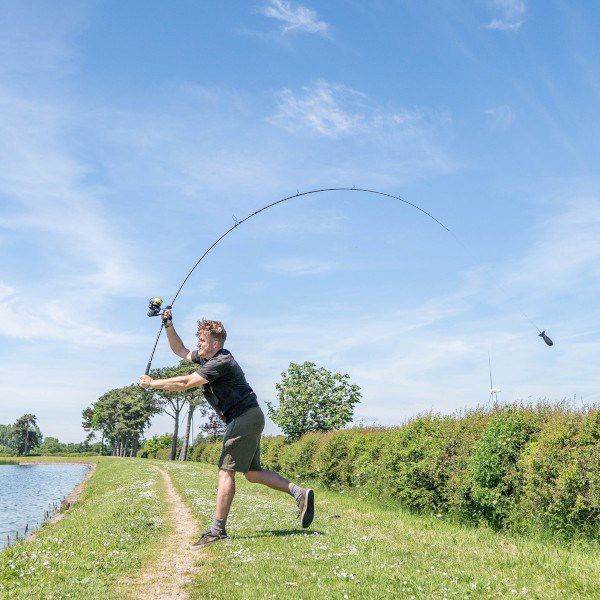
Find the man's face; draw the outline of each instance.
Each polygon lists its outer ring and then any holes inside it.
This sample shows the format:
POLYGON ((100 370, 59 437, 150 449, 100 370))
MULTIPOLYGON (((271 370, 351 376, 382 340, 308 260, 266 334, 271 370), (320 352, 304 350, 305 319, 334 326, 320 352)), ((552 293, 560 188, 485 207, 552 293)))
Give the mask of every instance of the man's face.
POLYGON ((201 332, 198 336, 197 346, 199 355, 203 358, 209 358, 213 356, 217 351, 220 347, 218 341, 213 339, 210 335, 203 332, 201 332))

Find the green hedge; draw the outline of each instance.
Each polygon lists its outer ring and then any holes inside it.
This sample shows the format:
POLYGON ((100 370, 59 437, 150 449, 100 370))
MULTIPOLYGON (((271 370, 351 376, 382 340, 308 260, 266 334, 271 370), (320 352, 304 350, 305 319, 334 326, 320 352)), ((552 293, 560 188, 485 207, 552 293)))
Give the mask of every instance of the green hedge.
MULTIPOLYGON (((381 429, 357 428, 321 434, 307 434, 294 443, 288 443, 281 437, 263 437, 261 444, 261 459, 264 466, 301 481, 316 479, 331 487, 350 486, 382 499, 389 499, 411 511, 446 515, 461 521, 525 533, 549 531, 569 539, 579 537, 600 538, 600 411, 597 407, 584 410, 572 410, 563 406, 539 405, 515 405, 476 410, 456 416, 422 415, 397 428, 381 429)), ((216 464, 221 451, 221 443, 206 444, 194 449, 192 459, 216 464)))

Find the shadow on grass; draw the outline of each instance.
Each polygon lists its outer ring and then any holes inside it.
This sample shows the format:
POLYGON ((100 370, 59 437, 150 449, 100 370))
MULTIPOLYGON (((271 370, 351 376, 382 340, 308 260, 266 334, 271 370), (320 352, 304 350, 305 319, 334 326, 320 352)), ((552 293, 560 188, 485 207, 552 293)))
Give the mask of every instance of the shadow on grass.
POLYGON ((271 537, 301 535, 326 535, 323 531, 303 529, 287 529, 283 530, 260 530, 252 535, 235 535, 231 537, 234 539, 247 539, 271 537))

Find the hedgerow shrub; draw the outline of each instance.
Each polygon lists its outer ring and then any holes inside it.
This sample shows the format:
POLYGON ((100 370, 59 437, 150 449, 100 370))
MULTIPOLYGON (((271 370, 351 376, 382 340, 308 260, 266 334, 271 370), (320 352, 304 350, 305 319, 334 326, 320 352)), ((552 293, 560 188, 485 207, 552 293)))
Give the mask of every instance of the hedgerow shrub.
POLYGON ((501 412, 494 416, 478 441, 474 445, 470 463, 470 498, 472 502, 469 508, 470 516, 476 519, 482 519, 495 528, 501 528, 506 524, 519 500, 520 484, 518 462, 521 452, 534 433, 538 432, 540 427, 539 416, 527 410, 510 410, 506 412, 501 412))
POLYGON ((567 538, 580 536, 600 538, 600 411, 596 410, 586 414, 553 415, 547 422, 536 443, 530 445, 521 460, 523 475, 524 499, 520 506, 521 527, 540 529, 549 529, 567 538))
POLYGON ((281 460, 281 456, 285 447, 286 447, 284 436, 266 436, 261 439, 261 446, 260 450, 261 458, 261 463, 271 469, 277 471, 282 471, 281 460))
POLYGON ((170 460, 171 453, 171 449, 169 448, 160 448, 156 450, 153 457, 159 460, 170 460))
MULTIPOLYGON (((328 486, 345 486, 361 488, 364 493, 395 502, 401 507, 415 512, 441 514, 473 524, 484 523, 495 528, 526 532, 551 531, 570 539, 579 536, 600 538, 600 412, 598 408, 575 411, 564 406, 519 405, 479 409, 455 416, 422 415, 396 428, 356 428, 324 433, 307 434, 294 443, 289 443, 281 436, 263 437, 261 443, 261 461, 264 467, 278 471, 294 480, 316 479, 328 486)), ((196 459, 216 464, 221 452, 221 442, 207 445, 196 459)))
POLYGON ((319 434, 307 434, 294 444, 282 445, 280 452, 279 469, 285 472, 294 473, 295 477, 301 479, 314 478, 319 474, 312 469, 312 461, 319 439, 319 434))
POLYGON ((198 442, 193 446, 189 455, 189 460, 194 461, 201 461, 204 452, 211 446, 210 442, 202 441, 204 442, 198 442))

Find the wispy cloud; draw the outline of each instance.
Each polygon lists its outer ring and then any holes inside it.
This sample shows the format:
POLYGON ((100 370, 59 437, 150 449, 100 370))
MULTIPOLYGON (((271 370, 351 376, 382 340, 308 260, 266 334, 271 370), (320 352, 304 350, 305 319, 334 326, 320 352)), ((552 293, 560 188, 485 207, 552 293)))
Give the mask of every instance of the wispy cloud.
POLYGON ((526 11, 526 6, 524 0, 493 0, 493 4, 499 12, 499 16, 495 17, 485 26, 490 29, 506 31, 518 31, 523 24, 526 11))
POLYGON ((278 111, 270 118, 271 122, 291 131, 306 129, 327 137, 336 137, 343 134, 355 132, 362 129, 366 126, 365 120, 364 107, 365 94, 343 85, 329 83, 323 80, 318 80, 314 84, 302 87, 302 92, 298 94, 288 89, 281 90, 278 94, 278 111))
POLYGON ((287 33, 304 32, 327 36, 329 32, 329 25, 324 21, 320 19, 316 11, 300 4, 284 0, 269 0, 268 4, 264 5, 259 8, 259 12, 265 16, 276 20, 280 22, 280 30, 283 34, 287 33))
POLYGON ((485 114, 489 117, 491 125, 495 128, 506 129, 512 124, 515 119, 515 114, 512 108, 508 105, 501 105, 486 109, 485 114))
POLYGON ((378 185, 397 185, 407 177, 413 179, 419 178, 425 173, 453 171, 458 165, 444 150, 442 140, 452 125, 452 118, 447 112, 431 110, 424 107, 413 108, 382 105, 361 91, 341 84, 320 79, 296 91, 286 88, 276 93, 277 108, 267 121, 288 134, 295 134, 297 148, 305 144, 311 157, 320 149, 325 160, 320 162, 320 170, 325 164, 329 181, 355 181, 357 173, 377 181, 378 185))
POLYGON ((299 257, 290 257, 288 258, 281 258, 270 261, 265 264, 265 268, 269 271, 285 275, 294 276, 307 276, 327 273, 332 271, 336 267, 333 263, 319 259, 299 257))
POLYGON ((9 92, 6 85, 0 97, 0 194, 10 202, 0 217, 0 226, 7 231, 31 237, 23 252, 29 262, 41 266, 40 276, 26 284, 12 284, 19 274, 12 264, 5 264, 4 289, 11 288, 11 294, 0 299, 0 306, 6 316, 0 322, 0 334, 18 339, 66 341, 83 346, 98 346, 124 343, 137 339, 123 332, 117 333, 99 324, 99 309, 107 297, 139 292, 145 278, 135 264, 133 246, 119 235, 102 202, 103 192, 87 182, 91 172, 86 164, 75 157, 69 149, 67 133, 77 115, 59 103, 41 100, 23 92, 9 92))
POLYGON ((322 136, 335 138, 346 135, 371 133, 376 130, 382 131, 390 129, 407 132, 415 132, 422 128, 424 121, 423 114, 418 110, 411 110, 403 107, 395 110, 385 110, 375 105, 365 93, 344 85, 320 79, 311 84, 303 87, 299 93, 286 88, 277 93, 278 104, 276 112, 269 121, 291 132, 307 130, 322 136))

